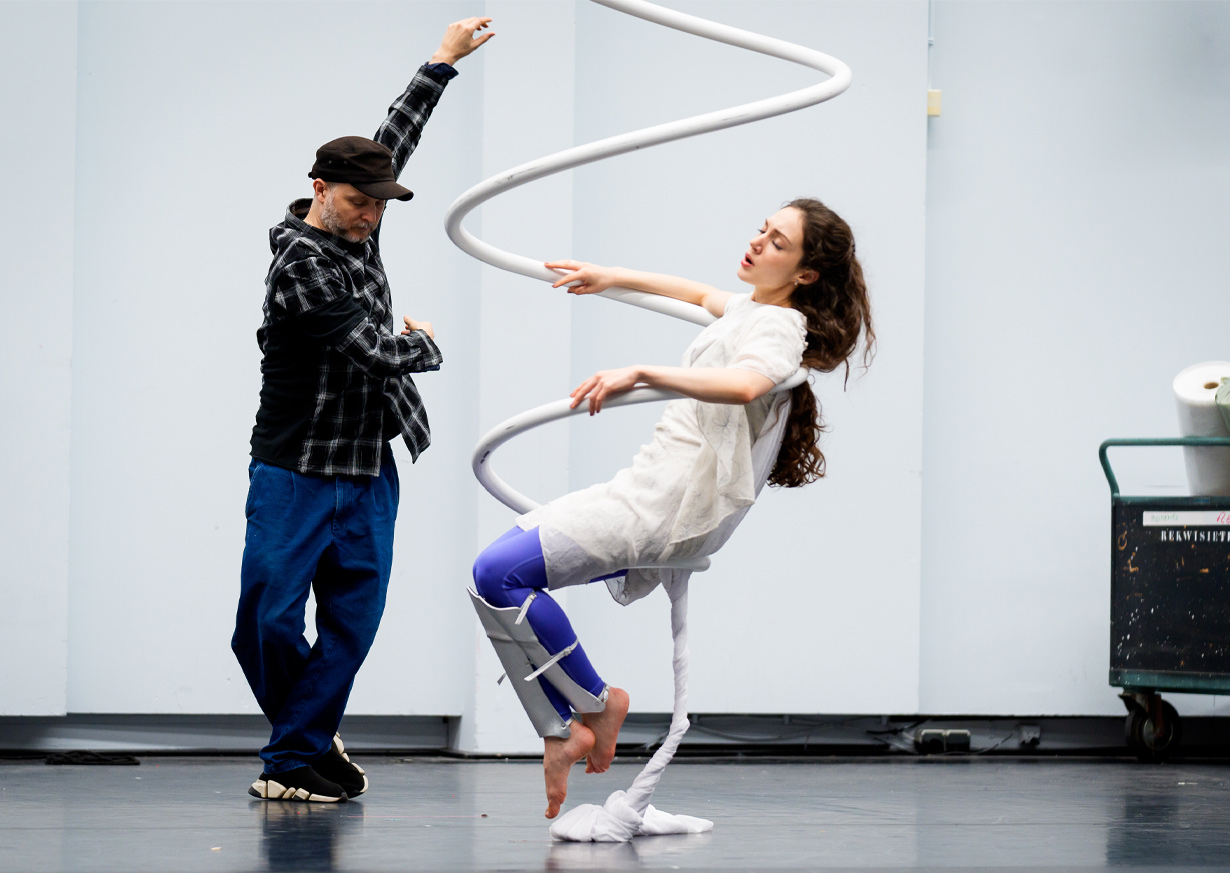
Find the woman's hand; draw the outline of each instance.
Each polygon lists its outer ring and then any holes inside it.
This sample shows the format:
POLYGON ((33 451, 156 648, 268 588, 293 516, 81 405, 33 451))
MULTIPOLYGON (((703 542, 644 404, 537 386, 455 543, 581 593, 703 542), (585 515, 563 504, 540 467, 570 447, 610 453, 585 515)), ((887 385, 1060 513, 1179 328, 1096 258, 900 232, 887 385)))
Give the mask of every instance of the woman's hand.
POLYGON ((404 317, 405 328, 402 332, 402 335, 406 335, 415 331, 423 330, 434 342, 434 332, 432 324, 426 321, 416 321, 407 316, 404 317))
POLYGON ((565 273, 551 287, 557 288, 568 284, 567 292, 577 295, 599 293, 617 284, 615 269, 572 260, 545 261, 546 268, 565 273))
POLYGON ((574 409, 588 397, 589 411, 590 416, 600 412, 604 401, 609 397, 624 393, 634 387, 640 381, 640 369, 636 367, 627 367, 613 370, 600 371, 587 379, 571 393, 570 408, 574 409))
POLYGON ((614 287, 664 296, 703 307, 715 317, 721 317, 732 294, 701 283, 665 274, 648 273, 621 267, 604 267, 573 260, 559 260, 544 263, 546 267, 564 274, 552 286, 557 288, 568 284, 568 293, 579 294, 599 293, 614 287))

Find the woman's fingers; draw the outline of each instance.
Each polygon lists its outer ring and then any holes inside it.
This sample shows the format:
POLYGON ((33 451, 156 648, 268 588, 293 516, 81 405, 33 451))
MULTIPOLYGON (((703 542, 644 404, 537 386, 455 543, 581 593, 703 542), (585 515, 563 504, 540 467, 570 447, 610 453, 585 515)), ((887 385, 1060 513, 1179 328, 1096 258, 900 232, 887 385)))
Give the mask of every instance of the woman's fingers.
POLYGON ((571 393, 570 409, 575 409, 583 401, 588 401, 588 411, 591 416, 600 412, 609 397, 623 393, 634 387, 636 383, 635 371, 632 367, 618 370, 601 371, 588 378, 571 393))
POLYGON ((613 286, 614 280, 611 268, 601 267, 588 263, 566 259, 544 262, 545 267, 563 274, 553 282, 552 288, 567 286, 568 293, 577 294, 587 294, 600 293, 613 286))
POLYGON ((603 407, 606 398, 614 393, 617 393, 617 389, 612 383, 612 381, 608 374, 602 374, 602 378, 596 378, 596 383, 593 390, 589 395, 589 413, 591 416, 600 412, 603 407))
POLYGON ((552 287, 557 288, 567 285, 573 285, 567 291, 574 294, 585 293, 592 281, 592 266, 572 259, 545 262, 544 266, 548 268, 565 274, 553 283, 552 287))
POLYGON ((592 376, 586 380, 571 393, 572 400, 570 403, 570 408, 575 409, 586 397, 592 389, 597 380, 597 376, 592 376))
MULTIPOLYGON (((583 285, 587 283, 579 272, 572 272, 561 276, 557 281, 553 283, 553 288, 557 288, 578 281, 583 285)), ((576 290, 569 287, 570 292, 576 290)))
POLYGON ((577 397, 583 397, 592 388, 598 377, 597 373, 584 381, 572 392, 572 396, 577 397))
POLYGON ((574 390, 570 404, 570 408, 575 409, 584 401, 588 400, 588 412, 592 416, 602 409, 603 400, 610 390, 601 374, 596 374, 584 382, 574 390))

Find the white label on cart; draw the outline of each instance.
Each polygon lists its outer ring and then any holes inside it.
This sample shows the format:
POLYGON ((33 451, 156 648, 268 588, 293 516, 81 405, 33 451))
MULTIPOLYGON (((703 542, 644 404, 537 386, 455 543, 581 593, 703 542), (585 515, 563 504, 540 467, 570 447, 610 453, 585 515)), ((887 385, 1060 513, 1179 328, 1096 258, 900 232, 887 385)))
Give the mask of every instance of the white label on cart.
POLYGON ((1143 512, 1143 525, 1149 527, 1163 526, 1168 527, 1190 527, 1197 526, 1212 527, 1225 526, 1230 527, 1230 510, 1215 510, 1213 511, 1179 511, 1165 512, 1147 511, 1143 512))

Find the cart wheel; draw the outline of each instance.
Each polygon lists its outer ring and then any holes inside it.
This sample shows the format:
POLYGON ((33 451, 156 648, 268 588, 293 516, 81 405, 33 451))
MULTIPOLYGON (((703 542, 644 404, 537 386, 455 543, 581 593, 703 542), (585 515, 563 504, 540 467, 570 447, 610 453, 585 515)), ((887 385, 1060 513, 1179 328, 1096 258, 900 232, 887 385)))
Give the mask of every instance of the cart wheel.
POLYGON ((1126 742, 1129 748, 1142 762, 1160 762, 1169 757, 1178 746, 1181 740, 1181 724, 1179 714, 1169 702, 1158 699, 1157 704, 1160 708, 1162 726, 1160 732, 1152 716, 1145 708, 1138 705, 1130 706, 1125 725, 1126 742))

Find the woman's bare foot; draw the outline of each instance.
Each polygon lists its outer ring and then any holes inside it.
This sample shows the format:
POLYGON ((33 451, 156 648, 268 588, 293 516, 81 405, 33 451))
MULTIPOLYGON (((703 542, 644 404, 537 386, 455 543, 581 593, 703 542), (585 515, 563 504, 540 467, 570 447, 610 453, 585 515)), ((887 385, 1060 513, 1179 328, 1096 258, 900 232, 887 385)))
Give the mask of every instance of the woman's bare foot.
POLYGON ((610 685, 605 709, 601 712, 582 714, 582 720, 585 726, 591 729, 595 737, 595 742, 592 750, 587 757, 586 773, 603 773, 608 770, 615 755, 616 743, 621 728, 629 709, 630 700, 626 691, 610 685))
POLYGON ((571 734, 567 739, 552 737, 544 738, 544 772, 548 805, 544 816, 550 819, 557 816, 566 797, 568 775, 572 765, 589 754, 595 743, 595 735, 586 725, 574 720, 570 726, 571 734))

